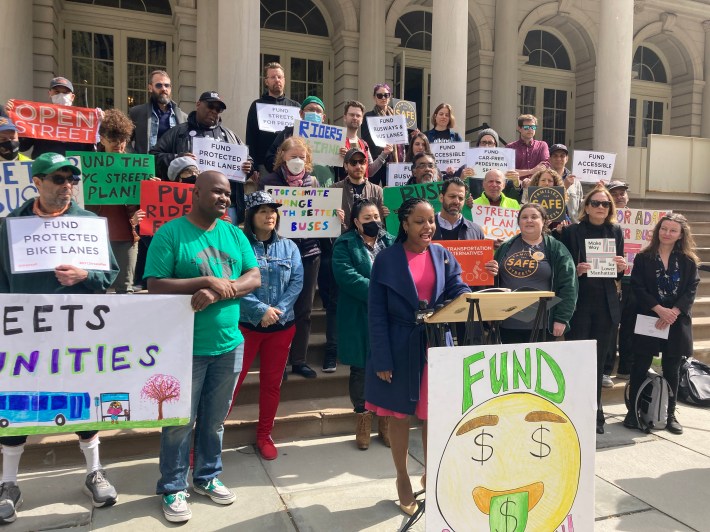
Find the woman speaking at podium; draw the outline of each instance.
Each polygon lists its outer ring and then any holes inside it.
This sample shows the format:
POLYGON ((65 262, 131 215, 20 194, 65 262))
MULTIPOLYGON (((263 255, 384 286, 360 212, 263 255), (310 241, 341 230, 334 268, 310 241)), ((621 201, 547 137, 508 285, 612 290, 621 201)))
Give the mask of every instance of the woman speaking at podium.
POLYGON ((461 279, 461 268, 451 252, 437 244, 431 245, 436 226, 434 209, 428 201, 418 198, 405 200, 397 212, 400 228, 394 244, 377 255, 370 275, 369 304, 370 353, 366 363, 366 408, 379 416, 390 416, 389 431, 392 455, 397 474, 397 488, 400 509, 411 516, 417 507, 407 469, 410 416, 415 415, 424 421, 422 435, 425 453, 427 432, 427 347, 424 325, 417 323, 416 316, 420 307, 431 308, 471 290, 461 279))

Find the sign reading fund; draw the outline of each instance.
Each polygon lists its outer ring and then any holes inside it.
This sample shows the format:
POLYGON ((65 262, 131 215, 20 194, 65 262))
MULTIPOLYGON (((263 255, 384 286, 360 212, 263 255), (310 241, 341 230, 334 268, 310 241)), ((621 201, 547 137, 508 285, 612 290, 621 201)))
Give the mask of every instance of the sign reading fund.
POLYGON ((100 122, 98 110, 94 109, 20 100, 14 100, 14 108, 8 111, 8 115, 17 127, 19 136, 33 138, 78 143, 94 144, 98 142, 98 130, 100 122))
POLYGON ((282 206, 279 210, 281 218, 278 234, 283 237, 294 238, 313 238, 338 237, 341 233, 341 223, 336 211, 342 207, 342 189, 338 188, 275 187, 266 187, 266 191, 282 206))
POLYGON ((190 307, 190 297, 174 295, 145 295, 139 303, 117 295, 48 295, 0 294, 3 324, 0 363, 0 436, 56 433, 115 428, 120 429, 187 424, 190 416, 192 369, 192 343, 194 313, 190 307))
POLYGON ((367 117, 367 123, 372 138, 376 146, 380 147, 384 147, 389 144, 408 144, 407 125, 404 115, 396 115, 367 117))
POLYGON ((450 166, 454 171, 458 170, 461 166, 465 165, 469 148, 468 142, 435 142, 431 144, 431 150, 436 160, 437 166, 441 172, 445 172, 450 166))
POLYGON ((256 103, 258 126, 261 131, 277 133, 282 131, 286 127, 293 126, 294 120, 299 118, 299 107, 275 105, 260 103, 256 103))
POLYGON ((567 531, 590 532, 594 529, 594 484, 596 391, 593 379, 587 378, 596 372, 595 341, 576 341, 520 344, 429 348, 429 422, 427 458, 427 507, 426 528, 427 532, 456 531, 499 532, 567 531))
POLYGON ((476 176, 483 178, 487 172, 493 169, 497 169, 505 173, 506 171, 515 169, 515 150, 510 148, 484 148, 476 147, 468 150, 467 162, 467 166, 473 169, 476 176))
POLYGON ((242 165, 247 161, 248 155, 248 149, 245 145, 232 144, 218 141, 214 139, 206 137, 193 137, 193 149, 197 158, 199 168, 201 172, 211 170, 215 170, 221 172, 230 180, 241 182, 246 181, 246 176, 242 170, 242 165))
POLYGON ((595 183, 601 180, 607 181, 612 179, 613 172, 616 154, 591 151, 574 150, 574 161, 572 173, 583 182, 591 183, 595 183))
POLYGON ((329 166, 342 166, 343 160, 340 154, 340 148, 344 147, 347 133, 345 128, 326 124, 306 121, 298 119, 294 121, 294 136, 300 137, 306 140, 312 151, 312 155, 314 164, 329 166))
POLYGON ((92 216, 44 218, 32 216, 28 217, 11 217, 4 220, 8 227, 11 261, 11 270, 13 274, 53 270, 61 264, 73 265, 86 270, 110 270, 110 260, 106 218, 92 216))

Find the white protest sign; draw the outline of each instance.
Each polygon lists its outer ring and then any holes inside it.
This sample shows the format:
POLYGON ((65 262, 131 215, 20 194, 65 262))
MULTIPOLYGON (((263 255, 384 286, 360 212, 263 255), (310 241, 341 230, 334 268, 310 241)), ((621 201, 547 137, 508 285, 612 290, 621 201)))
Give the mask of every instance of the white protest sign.
POLYGON ((110 270, 110 258, 106 218, 91 216, 64 216, 52 218, 42 218, 34 216, 7 218, 12 274, 54 270, 58 266, 64 264, 73 265, 86 270, 110 270))
POLYGON ((339 167, 343 165, 343 159, 340 154, 340 148, 345 147, 345 140, 347 136, 346 128, 320 123, 305 121, 299 119, 294 121, 294 136, 304 138, 311 148, 313 160, 314 164, 339 167))
POLYGON ((387 186, 404 186, 411 177, 412 175, 411 169, 412 163, 387 163, 387 186))
POLYGON ((520 233, 517 221, 518 209, 510 209, 487 205, 474 204, 471 208, 471 220, 482 228, 485 238, 492 239, 507 239, 520 233))
POLYGON ((26 201, 37 196, 37 190, 33 183, 31 173, 32 161, 13 161, 0 163, 0 217, 4 217, 20 206, 26 201))
POLYGON ((598 182, 600 179, 608 181, 612 179, 612 176, 615 162, 616 154, 592 151, 574 150, 574 160, 572 172, 581 182, 594 183, 598 182))
POLYGON ((487 172, 493 169, 501 170, 504 173, 509 170, 515 170, 515 150, 510 148, 482 148, 478 147, 469 149, 466 163, 467 167, 474 169, 475 175, 479 177, 483 178, 487 172))
POLYGON ((521 344, 429 348, 428 352, 429 374, 429 422, 427 454, 426 532, 459 531, 493 532, 558 531, 592 532, 594 528, 596 391, 594 380, 588 377, 596 373, 595 341, 574 341, 521 344))
POLYGON ((300 109, 297 107, 276 105, 261 103, 256 103, 258 126, 261 131, 279 133, 286 127, 293 126, 294 121, 300 117, 300 109))
POLYGON ((0 374, 3 384, 0 391, 0 437, 18 435, 179 425, 187 424, 190 416, 192 373, 193 312, 190 306, 190 295, 144 295, 139 302, 120 295, 50 295, 0 294, 0 304, 5 320, 0 361, 0 374))
POLYGON ((622 228, 624 239, 624 252, 627 264, 625 275, 629 276, 633 267, 633 262, 636 255, 643 248, 650 244, 652 239, 653 229, 658 222, 664 215, 672 213, 672 210, 665 211, 661 210, 637 209, 617 209, 617 222, 622 228))
POLYGON ((590 263, 593 267, 587 273, 587 277, 617 277, 618 272, 614 258, 616 255, 616 247, 614 238, 601 238, 599 239, 585 239, 586 262, 590 263))
POLYGON ((245 182, 246 176, 241 168, 248 158, 248 147, 241 145, 222 142, 208 137, 193 137, 193 153, 197 157, 198 167, 201 172, 211 170, 216 170, 224 174, 228 179, 239 182, 245 182))
POLYGON ((456 171, 462 166, 466 164, 467 155, 469 148, 469 142, 436 142, 430 144, 432 153, 435 157, 439 170, 445 172, 450 166, 456 171))
POLYGON ((278 234, 283 237, 294 238, 328 238, 341 236, 341 223, 335 209, 342 209, 342 189, 338 188, 277 187, 268 187, 264 190, 270 194, 276 202, 283 206, 279 209, 281 219, 278 234))
POLYGON ((379 147, 384 147, 389 144, 408 144, 407 123, 405 116, 396 114, 397 115, 367 117, 368 128, 375 145, 379 147))

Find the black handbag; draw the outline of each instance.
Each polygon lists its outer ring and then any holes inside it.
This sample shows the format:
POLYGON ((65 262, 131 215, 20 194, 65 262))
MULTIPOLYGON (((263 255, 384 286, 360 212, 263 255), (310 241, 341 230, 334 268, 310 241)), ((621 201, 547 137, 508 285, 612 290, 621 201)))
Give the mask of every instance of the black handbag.
POLYGON ((691 357, 687 357, 681 366, 678 393, 678 399, 685 403, 698 406, 710 406, 710 366, 707 365, 691 357))

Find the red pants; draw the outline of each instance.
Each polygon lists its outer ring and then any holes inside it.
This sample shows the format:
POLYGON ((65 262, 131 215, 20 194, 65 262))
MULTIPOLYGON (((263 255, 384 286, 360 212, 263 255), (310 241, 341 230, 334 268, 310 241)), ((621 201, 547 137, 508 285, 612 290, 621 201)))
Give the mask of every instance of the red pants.
POLYGON ((248 372, 258 353, 260 353, 259 384, 259 418, 257 428, 257 441, 267 439, 271 434, 280 399, 280 389, 291 343, 296 331, 295 325, 282 331, 267 333, 256 332, 242 327, 239 328, 245 339, 243 365, 233 397, 232 408, 241 386, 248 372))

